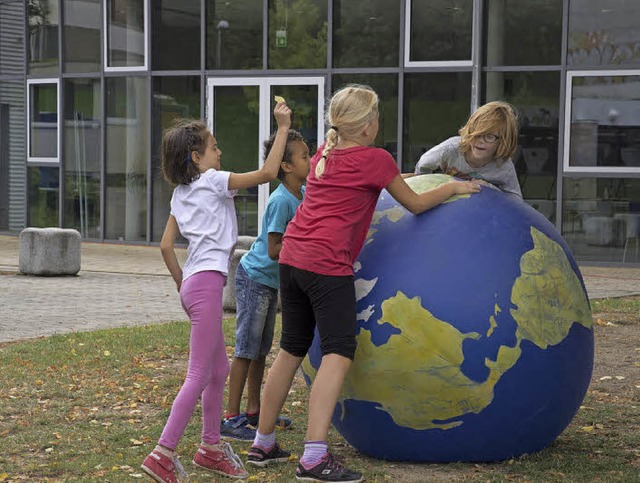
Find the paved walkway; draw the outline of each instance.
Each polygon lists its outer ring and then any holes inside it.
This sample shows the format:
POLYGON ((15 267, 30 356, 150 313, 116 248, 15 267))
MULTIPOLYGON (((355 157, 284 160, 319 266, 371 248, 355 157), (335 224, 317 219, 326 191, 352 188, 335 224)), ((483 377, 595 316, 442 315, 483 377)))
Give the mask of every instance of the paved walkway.
MULTIPOLYGON (((92 243, 82 243, 82 269, 77 277, 32 277, 18 274, 18 241, 16 237, 0 236, 0 342, 10 341, 62 333, 130 325, 137 325, 187 319, 180 306, 175 286, 164 265, 158 247, 92 243)), ((612 268, 583 266, 581 269, 590 299, 640 294, 640 268, 612 268)), ((186 257, 186 250, 178 250, 179 259, 182 264, 186 257)))

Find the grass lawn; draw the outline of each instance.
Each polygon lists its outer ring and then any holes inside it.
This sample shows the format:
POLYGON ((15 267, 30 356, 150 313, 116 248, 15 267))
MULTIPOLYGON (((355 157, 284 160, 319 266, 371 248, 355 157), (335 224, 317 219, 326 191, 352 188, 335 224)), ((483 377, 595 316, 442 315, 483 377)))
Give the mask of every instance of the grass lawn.
MULTIPOLYGON (((185 372, 187 359, 189 326, 186 321, 167 324, 70 334, 0 345, 0 481, 95 481, 118 482, 148 478, 138 466, 157 441, 185 372)), ((543 451, 506 462, 486 464, 406 464, 375 460, 355 452, 333 428, 330 437, 334 451, 345 458, 351 467, 364 472, 368 481, 576 481, 640 481, 640 297, 593 301, 596 341, 596 361, 592 384, 581 409, 572 423, 556 441, 543 451)), ((279 442, 297 456, 301 454, 306 419, 307 389, 301 377, 297 377, 284 409, 294 419, 294 429, 279 432, 279 442)), ((212 481, 212 475, 195 467, 190 461, 199 444, 201 422, 199 406, 177 450, 192 481, 212 481)), ((252 481, 292 481, 296 462, 262 470, 249 466, 252 481)), ((228 353, 232 354, 235 319, 225 319, 228 353)), ((245 454, 251 444, 232 442, 237 452, 245 454)))

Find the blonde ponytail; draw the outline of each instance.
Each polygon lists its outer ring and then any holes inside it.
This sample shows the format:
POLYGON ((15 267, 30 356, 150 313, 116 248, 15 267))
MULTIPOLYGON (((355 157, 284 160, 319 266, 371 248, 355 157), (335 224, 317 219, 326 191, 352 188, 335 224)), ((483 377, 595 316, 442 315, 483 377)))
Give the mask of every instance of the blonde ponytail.
POLYGON ((324 171, 327 157, 330 151, 337 145, 338 139, 338 135, 336 129, 332 126, 327 132, 325 136, 326 138, 325 145, 323 150, 322 157, 318 163, 315 170, 315 174, 316 178, 320 179, 324 171))
POLYGON ((331 151, 338 143, 338 130, 341 138, 345 140, 357 139, 369 122, 371 122, 378 110, 378 97, 374 90, 365 85, 352 84, 338 90, 332 97, 326 116, 327 123, 330 127, 326 134, 326 140, 322 156, 315 169, 316 178, 320 179, 324 172, 328 157, 331 151))

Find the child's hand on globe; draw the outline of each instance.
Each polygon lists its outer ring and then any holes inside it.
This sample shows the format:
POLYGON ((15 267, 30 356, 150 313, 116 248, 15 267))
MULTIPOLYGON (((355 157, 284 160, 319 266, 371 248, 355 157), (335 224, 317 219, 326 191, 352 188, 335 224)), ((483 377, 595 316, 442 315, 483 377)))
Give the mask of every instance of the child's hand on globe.
POLYGON ((453 180, 449 182, 453 187, 454 194, 470 194, 479 192, 481 189, 481 185, 476 180, 472 181, 465 181, 453 180))

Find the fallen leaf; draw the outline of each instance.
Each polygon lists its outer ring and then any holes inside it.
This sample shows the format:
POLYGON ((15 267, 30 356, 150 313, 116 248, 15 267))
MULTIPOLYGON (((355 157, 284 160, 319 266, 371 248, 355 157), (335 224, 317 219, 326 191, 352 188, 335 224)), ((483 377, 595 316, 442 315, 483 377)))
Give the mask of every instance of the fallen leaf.
POLYGON ((286 102, 284 101, 286 100, 282 97, 277 95, 273 97, 276 103, 286 102))
POLYGON ((623 380, 627 378, 624 376, 616 376, 614 377, 618 380, 623 380))
POLYGON ((604 376, 600 378, 601 382, 603 380, 608 380, 612 379, 612 376, 604 376))
POLYGON ((582 431, 587 432, 592 432, 594 430, 594 426, 585 426, 581 428, 582 431))
POLYGON ((5 481, 8 477, 8 473, 3 473, 1 474, 0 475, 0 482, 3 481, 5 481))
POLYGON ((134 446, 138 446, 144 444, 142 441, 137 440, 133 438, 130 438, 130 441, 134 446))
POLYGON ((111 355, 110 351, 106 350, 102 353, 106 356, 110 356, 111 355))

